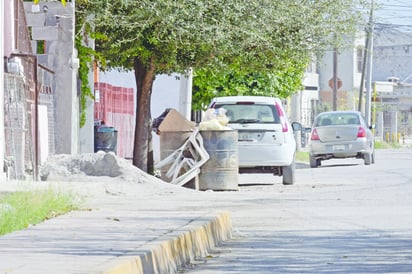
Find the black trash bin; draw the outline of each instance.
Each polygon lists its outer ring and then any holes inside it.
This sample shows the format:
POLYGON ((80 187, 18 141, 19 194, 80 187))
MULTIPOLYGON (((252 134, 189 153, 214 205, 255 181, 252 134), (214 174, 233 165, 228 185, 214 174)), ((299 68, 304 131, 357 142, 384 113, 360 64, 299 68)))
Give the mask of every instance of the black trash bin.
POLYGON ((116 153, 117 151, 117 140, 118 132, 114 127, 100 126, 102 127, 98 127, 95 131, 94 146, 94 150, 95 152, 99 151, 112 152, 116 153))

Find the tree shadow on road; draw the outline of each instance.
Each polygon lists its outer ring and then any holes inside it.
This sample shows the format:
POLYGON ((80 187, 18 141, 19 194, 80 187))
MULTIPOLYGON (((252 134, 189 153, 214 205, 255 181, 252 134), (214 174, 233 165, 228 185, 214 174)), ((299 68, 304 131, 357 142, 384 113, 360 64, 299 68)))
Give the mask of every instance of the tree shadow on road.
MULTIPOLYGON (((403 232, 373 231, 334 231, 292 231, 275 233, 264 236, 241 237, 224 243, 220 248, 216 249, 213 255, 198 267, 200 271, 206 269, 208 273, 390 273, 410 273, 412 269, 412 235, 411 231, 403 232)), ((267 232, 255 231, 247 234, 262 235, 267 232)))

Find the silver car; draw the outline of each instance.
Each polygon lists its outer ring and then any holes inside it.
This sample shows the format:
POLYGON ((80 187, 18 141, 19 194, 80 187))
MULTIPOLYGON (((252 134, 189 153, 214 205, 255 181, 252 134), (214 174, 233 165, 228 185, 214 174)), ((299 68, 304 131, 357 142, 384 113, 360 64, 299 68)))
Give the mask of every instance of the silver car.
POLYGON ((226 116, 230 119, 227 126, 238 131, 239 165, 239 173, 271 173, 282 177, 283 184, 288 185, 295 183, 295 160, 296 144, 293 133, 293 128, 301 126, 297 123, 290 124, 283 108, 281 100, 277 98, 257 96, 230 96, 226 97, 218 97, 213 99, 209 107, 217 109, 222 108, 226 110, 226 116))
POLYGON ((360 112, 354 111, 332 111, 320 113, 316 118, 313 125, 309 142, 309 149, 310 167, 315 168, 321 165, 321 161, 336 158, 359 158, 363 159, 365 165, 369 165, 375 162, 374 144, 374 140, 371 128, 366 122, 360 112))

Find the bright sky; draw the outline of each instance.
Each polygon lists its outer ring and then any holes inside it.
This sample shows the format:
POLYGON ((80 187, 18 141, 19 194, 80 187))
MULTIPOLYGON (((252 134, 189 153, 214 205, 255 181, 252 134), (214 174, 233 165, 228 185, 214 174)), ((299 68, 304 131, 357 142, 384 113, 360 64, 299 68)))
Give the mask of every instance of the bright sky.
POLYGON ((401 30, 412 31, 412 0, 374 0, 379 6, 375 11, 375 24, 387 24, 392 27, 401 30))

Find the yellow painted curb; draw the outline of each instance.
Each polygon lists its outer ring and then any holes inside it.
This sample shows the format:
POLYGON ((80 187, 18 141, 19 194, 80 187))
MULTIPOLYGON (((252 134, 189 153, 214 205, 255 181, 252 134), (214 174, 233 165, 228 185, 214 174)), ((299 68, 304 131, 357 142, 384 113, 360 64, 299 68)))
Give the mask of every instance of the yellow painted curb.
POLYGON ((145 274, 176 273, 179 267, 192 261, 196 258, 206 257, 210 249, 217 246, 223 241, 230 239, 232 236, 232 226, 230 214, 227 212, 223 212, 214 217, 208 216, 203 217, 196 220, 184 227, 184 231, 175 231, 171 235, 167 235, 163 241, 163 237, 148 247, 148 251, 141 255, 133 256, 125 256, 121 257, 111 264, 102 274, 145 274))

